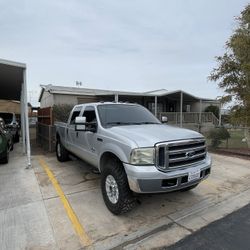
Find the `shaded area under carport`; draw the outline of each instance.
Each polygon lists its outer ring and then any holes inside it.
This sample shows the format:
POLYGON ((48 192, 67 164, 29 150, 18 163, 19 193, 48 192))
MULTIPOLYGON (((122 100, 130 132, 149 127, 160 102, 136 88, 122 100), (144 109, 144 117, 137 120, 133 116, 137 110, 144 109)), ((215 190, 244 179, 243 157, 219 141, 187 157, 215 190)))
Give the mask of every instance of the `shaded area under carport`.
POLYGON ((30 152, 30 145, 29 130, 28 115, 27 94, 26 71, 26 66, 24 63, 20 63, 2 59, 0 59, 0 84, 1 88, 0 95, 0 99, 9 100, 16 100, 21 102, 21 125, 22 131, 23 149, 23 153, 27 153, 28 165, 29 166, 31 165, 30 152))

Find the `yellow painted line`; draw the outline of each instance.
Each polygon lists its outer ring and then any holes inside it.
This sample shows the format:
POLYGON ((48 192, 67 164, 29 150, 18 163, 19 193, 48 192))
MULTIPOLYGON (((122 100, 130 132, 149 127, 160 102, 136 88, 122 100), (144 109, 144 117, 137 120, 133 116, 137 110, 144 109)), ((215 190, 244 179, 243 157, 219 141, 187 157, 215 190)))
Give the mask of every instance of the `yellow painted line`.
POLYGON ((80 222, 77 216, 72 208, 63 191, 57 180, 52 172, 49 167, 44 160, 40 158, 39 161, 40 164, 44 170, 47 174, 57 193, 58 194, 61 201, 72 224, 77 235, 79 236, 81 244, 84 246, 89 246, 91 245, 91 241, 83 227, 80 222))

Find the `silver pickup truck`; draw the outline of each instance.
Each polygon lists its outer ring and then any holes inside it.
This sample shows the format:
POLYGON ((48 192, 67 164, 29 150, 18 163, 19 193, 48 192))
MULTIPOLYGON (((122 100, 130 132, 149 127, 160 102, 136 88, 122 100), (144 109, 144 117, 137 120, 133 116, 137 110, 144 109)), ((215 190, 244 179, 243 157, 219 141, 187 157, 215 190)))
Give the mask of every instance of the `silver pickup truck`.
POLYGON ((72 110, 67 123, 56 123, 56 149, 57 159, 62 162, 69 159, 70 153, 91 164, 99 170, 101 174, 101 188, 104 201, 107 207, 112 213, 117 214, 126 212, 133 208, 136 202, 134 193, 149 193, 168 192, 178 190, 186 191, 195 187, 210 174, 211 162, 211 158, 207 152, 204 137, 200 134, 190 130, 169 126, 162 123, 145 108, 139 104, 117 103, 108 103, 93 103, 77 105, 72 110))

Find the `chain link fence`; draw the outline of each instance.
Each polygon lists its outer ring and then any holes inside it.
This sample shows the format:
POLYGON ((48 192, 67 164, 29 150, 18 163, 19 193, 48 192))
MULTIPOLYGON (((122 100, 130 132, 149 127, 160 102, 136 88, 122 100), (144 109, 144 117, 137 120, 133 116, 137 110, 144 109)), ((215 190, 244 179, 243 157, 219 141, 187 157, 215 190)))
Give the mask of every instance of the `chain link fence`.
POLYGON ((37 144, 41 146, 44 150, 51 152, 54 152, 55 150, 56 137, 55 139, 56 132, 56 127, 51 125, 41 124, 43 123, 37 123, 36 128, 36 140, 37 144))
POLYGON ((216 148, 212 147, 212 140, 209 136, 209 132, 204 134, 207 139, 207 144, 210 149, 211 150, 215 152, 227 153, 229 155, 236 155, 250 157, 250 138, 249 136, 250 128, 238 127, 233 127, 225 129, 227 130, 229 134, 229 138, 224 140, 220 140, 221 142, 216 148))

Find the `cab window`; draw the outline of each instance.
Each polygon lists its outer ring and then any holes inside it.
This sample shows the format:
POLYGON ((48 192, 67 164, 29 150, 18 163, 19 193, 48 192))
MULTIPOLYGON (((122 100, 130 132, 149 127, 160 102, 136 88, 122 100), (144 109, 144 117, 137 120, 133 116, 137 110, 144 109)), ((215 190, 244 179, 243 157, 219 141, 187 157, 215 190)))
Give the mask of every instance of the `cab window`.
POLYGON ((86 122, 96 122, 96 115, 95 110, 93 106, 87 106, 84 111, 83 116, 86 117, 86 122))
POLYGON ((81 111, 81 108, 83 107, 76 107, 72 114, 70 121, 70 124, 75 124, 75 118, 79 116, 81 111))

